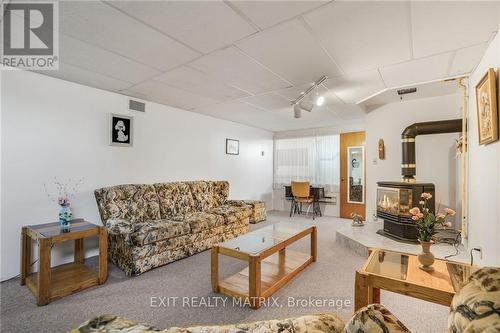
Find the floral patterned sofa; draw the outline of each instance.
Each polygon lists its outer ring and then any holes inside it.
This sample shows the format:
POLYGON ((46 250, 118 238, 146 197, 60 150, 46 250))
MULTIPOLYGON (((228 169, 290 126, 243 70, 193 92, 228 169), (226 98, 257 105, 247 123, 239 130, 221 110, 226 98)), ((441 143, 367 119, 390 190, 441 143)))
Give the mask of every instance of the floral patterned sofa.
MULTIPOLYGON (((93 318, 70 332, 73 333, 105 333, 132 333, 160 332, 169 333, 236 333, 240 332, 251 333, 406 333, 411 331, 389 311, 380 304, 372 304, 357 311, 348 322, 344 323, 340 317, 333 313, 310 315, 287 319, 262 321, 251 323, 220 326, 200 326, 185 328, 172 328, 161 330, 150 325, 137 322, 113 315, 105 315, 93 318)), ((485 267, 472 274, 468 282, 453 298, 448 319, 448 333, 487 333, 500 332, 500 268, 485 267)))
POLYGON ((254 221, 265 217, 265 205, 259 201, 227 200, 229 192, 229 183, 225 181, 191 181, 167 183, 118 185, 95 190, 95 195, 101 219, 108 231, 108 254, 112 262, 119 267, 128 275, 137 275, 151 269, 200 252, 210 248, 215 244, 248 232, 250 219, 254 221))

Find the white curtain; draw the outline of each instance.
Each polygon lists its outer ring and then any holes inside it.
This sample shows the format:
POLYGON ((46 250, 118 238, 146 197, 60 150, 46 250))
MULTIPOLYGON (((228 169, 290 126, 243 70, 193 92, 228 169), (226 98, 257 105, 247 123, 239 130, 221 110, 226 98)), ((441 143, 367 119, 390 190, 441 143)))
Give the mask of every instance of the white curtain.
POLYGON ((303 181, 308 181, 313 185, 324 186, 327 191, 334 192, 338 192, 340 176, 339 165, 339 135, 325 135, 308 137, 275 139, 274 146, 274 188, 278 189, 285 185, 289 185, 292 180, 303 181))

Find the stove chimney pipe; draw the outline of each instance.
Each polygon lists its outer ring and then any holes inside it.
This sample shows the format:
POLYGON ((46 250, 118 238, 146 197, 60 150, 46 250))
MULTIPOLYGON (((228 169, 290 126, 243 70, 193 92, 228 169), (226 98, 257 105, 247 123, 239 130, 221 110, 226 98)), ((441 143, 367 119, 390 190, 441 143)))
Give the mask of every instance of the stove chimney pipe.
POLYGON ((417 135, 422 135, 460 132, 462 132, 462 119, 451 119, 453 120, 448 120, 427 122, 415 123, 407 127, 401 134, 402 150, 402 181, 411 183, 415 182, 416 167, 415 148, 415 139, 417 135))

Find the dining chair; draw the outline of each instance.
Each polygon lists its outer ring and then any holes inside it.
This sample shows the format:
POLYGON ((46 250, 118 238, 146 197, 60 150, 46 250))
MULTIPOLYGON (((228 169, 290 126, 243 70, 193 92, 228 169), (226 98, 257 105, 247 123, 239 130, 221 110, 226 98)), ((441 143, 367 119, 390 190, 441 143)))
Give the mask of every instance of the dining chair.
MULTIPOLYGON (((291 184, 292 198, 292 202, 290 212, 290 217, 296 213, 302 213, 302 204, 309 204, 308 208, 306 212, 306 217, 310 209, 314 202, 314 198, 310 194, 310 183, 306 181, 301 182, 297 181, 292 181, 291 184)), ((314 210, 313 213, 313 221, 315 217, 314 210)))

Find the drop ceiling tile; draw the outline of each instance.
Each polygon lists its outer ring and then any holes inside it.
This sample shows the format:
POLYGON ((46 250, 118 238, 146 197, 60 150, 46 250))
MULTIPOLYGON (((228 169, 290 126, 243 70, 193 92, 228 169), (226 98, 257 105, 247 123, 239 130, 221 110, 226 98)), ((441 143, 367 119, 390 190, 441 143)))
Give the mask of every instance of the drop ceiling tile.
POLYGON ((64 80, 86 85, 92 87, 110 91, 119 91, 130 87, 132 83, 127 82, 111 78, 101 74, 93 72, 64 63, 59 63, 59 70, 49 71, 36 71, 39 73, 64 80))
POLYGON ((480 61, 487 47, 488 43, 483 43, 474 46, 462 49, 457 51, 453 59, 449 74, 451 76, 463 74, 470 73, 480 61))
POLYGON ((355 103, 377 92, 386 88, 377 70, 371 70, 355 74, 347 75, 341 77, 329 79, 326 86, 339 98, 346 103, 355 103))
POLYGON ((288 99, 277 94, 273 93, 266 94, 255 96, 247 97, 240 100, 241 101, 251 105, 260 109, 271 111, 272 110, 289 107, 290 103, 288 99))
POLYGON ((320 6, 328 2, 329 1, 231 1, 231 4, 239 10, 245 15, 254 23, 261 28, 264 29, 286 20, 290 19, 307 11, 320 6))
POLYGON ((383 2, 364 2, 352 1, 348 2, 337 1, 306 14, 304 18, 341 69, 348 73, 353 73, 403 61, 411 59, 408 16, 408 3, 395 1, 383 2))
POLYGON ((143 99, 188 110, 199 107, 208 105, 215 104, 217 101, 175 88, 154 80, 149 80, 134 86, 125 90, 124 93, 143 99))
POLYGON ((230 101, 228 102, 201 108, 197 108, 192 111, 236 122, 272 131, 274 130, 275 126, 281 122, 281 117, 275 113, 262 110, 240 101, 230 101))
POLYGON ((197 70, 186 66, 182 66, 159 76, 154 78, 154 79, 178 88, 219 101, 249 96, 249 94, 243 91, 220 82, 197 70))
POLYGON ((362 120, 366 117, 366 114, 362 108, 357 105, 353 104, 345 104, 345 105, 333 107, 332 108, 338 115, 343 121, 347 121, 362 120))
POLYGON ((167 70, 193 59, 200 54, 157 31, 141 23, 116 9, 98 1, 61 1, 59 10, 60 24, 60 33, 65 34, 100 47, 117 53, 161 70, 167 70))
POLYGON ((59 39, 60 57, 61 62, 94 72, 116 79, 133 83, 138 83, 152 76, 160 74, 160 72, 154 69, 133 61, 114 53, 106 51, 89 44, 67 36, 61 35, 59 39))
POLYGON ((208 53, 212 51, 229 45, 233 42, 254 33, 255 29, 225 3, 221 1, 121 1, 113 1, 111 4, 146 23, 171 36, 204 53, 208 53))
POLYGON ((207 74, 216 78, 221 81, 253 94, 257 94, 289 86, 289 83, 277 76, 255 61, 242 53, 232 46, 225 49, 216 51, 208 55, 202 57, 189 64, 189 66, 197 69, 207 74))
POLYGON ((298 20, 293 20, 277 26, 249 37, 237 43, 237 46, 247 54, 266 66, 274 72, 278 74, 294 84, 301 84, 314 81, 325 75, 332 77, 340 75, 340 71, 332 60, 324 50, 298 20))
POLYGON ((409 84, 430 81, 432 80, 446 78, 448 75, 448 70, 451 59, 451 53, 446 53, 438 55, 419 59, 381 68, 380 71, 384 81, 388 87, 397 87, 409 84))
POLYGON ((427 1, 425 2, 411 2, 412 28, 414 56, 417 58, 453 50, 488 41, 492 33, 498 29, 498 14, 500 3, 492 1, 490 2, 482 2, 458 1, 454 2, 442 1, 427 1))

